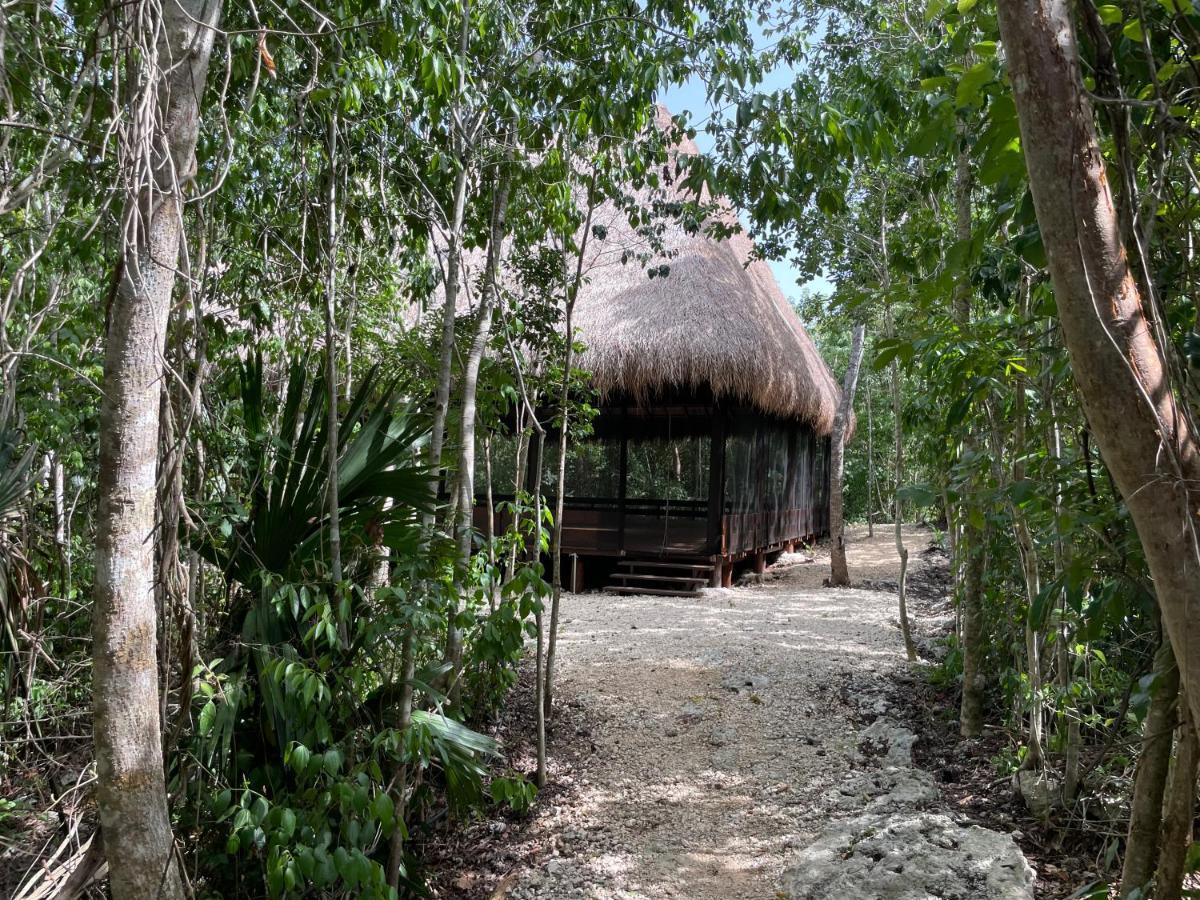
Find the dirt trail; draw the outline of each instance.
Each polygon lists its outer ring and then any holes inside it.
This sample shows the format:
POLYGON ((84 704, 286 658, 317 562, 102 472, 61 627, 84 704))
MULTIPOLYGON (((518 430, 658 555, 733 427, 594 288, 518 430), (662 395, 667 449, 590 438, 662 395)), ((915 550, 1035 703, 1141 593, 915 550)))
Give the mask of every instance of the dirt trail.
MULTIPOLYGON (((904 661, 893 592, 822 587, 828 572, 828 554, 818 551, 813 562, 800 555, 783 556, 761 583, 709 591, 701 598, 565 596, 559 655, 561 701, 583 709, 594 726, 580 739, 596 749, 576 774, 575 790, 560 805, 542 804, 520 839, 541 846, 533 863, 520 865, 505 881, 509 897, 670 898, 721 899, 774 897, 789 856, 812 840, 832 816, 850 813, 838 788, 863 761, 858 751, 858 696, 864 684, 880 685, 904 661)), ((874 540, 856 528, 848 538, 852 578, 857 582, 893 582, 899 569, 891 530, 876 529, 874 540)), ((908 547, 918 552, 928 544, 928 533, 906 528, 908 547)))

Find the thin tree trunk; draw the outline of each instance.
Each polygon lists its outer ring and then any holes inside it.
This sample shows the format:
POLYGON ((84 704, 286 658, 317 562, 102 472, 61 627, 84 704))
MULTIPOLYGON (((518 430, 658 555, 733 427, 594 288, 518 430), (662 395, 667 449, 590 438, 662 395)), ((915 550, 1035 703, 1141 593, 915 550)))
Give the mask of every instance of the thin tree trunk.
MULTIPOLYGON (((1043 737, 1044 699, 1043 695, 1041 653, 1042 637, 1040 627, 1036 627, 1031 615, 1041 590, 1039 563, 1035 544, 1023 509, 1017 502, 1009 502, 1010 514, 1021 564, 1027 607, 1024 630, 1029 691, 1028 753, 1023 763, 1025 768, 1039 769, 1044 765, 1043 737)), ((1012 443, 1012 477, 1014 484, 1023 481, 1027 477, 1024 457, 1026 436, 1026 415, 1025 386, 1019 376, 1015 386, 1015 426, 1012 443)), ((1021 313, 1023 322, 1029 314, 1029 285, 1026 280, 1021 287, 1021 313)), ((1023 347, 1027 355, 1030 348, 1023 347)))
MULTIPOLYGON (((898 580, 898 615, 907 659, 911 662, 918 660, 907 609, 907 589, 908 551, 903 540, 903 505, 900 492, 904 476, 902 405, 901 380, 898 361, 894 357, 889 367, 891 398, 893 415, 894 459, 893 524, 895 545, 900 564, 898 580)), ((886 213, 886 194, 881 202, 880 223, 880 279, 885 297, 889 295, 891 285, 888 236, 889 231, 886 213)), ((886 338, 895 338, 896 331, 891 302, 889 298, 884 309, 886 338)))
POLYGON ((553 686, 562 585, 561 549, 562 545, 564 502, 566 487, 566 459, 568 447, 570 383, 574 360, 573 310, 583 279, 585 254, 588 244, 595 205, 593 199, 596 177, 593 173, 588 190, 588 207, 577 252, 574 278, 567 290, 564 321, 564 370, 559 399, 560 411, 560 429, 555 512, 551 535, 552 599, 543 697, 544 713, 547 720, 551 714, 553 686))
MULTIPOLYGON (((960 551, 964 554, 964 578, 960 595, 962 630, 963 683, 960 710, 960 733, 965 737, 977 737, 982 733, 985 678, 982 666, 983 618, 984 532, 976 523, 972 511, 978 500, 974 495, 978 488, 975 477, 968 480, 962 503, 960 551)), ((958 242, 970 241, 972 232, 971 207, 972 174, 968 149, 964 145, 964 136, 960 126, 955 179, 956 235, 958 242)), ((955 311, 960 327, 969 332, 972 313, 970 287, 964 275, 956 292, 955 311)), ((973 425, 968 425, 962 448, 962 457, 975 457, 979 440, 973 425)))
MULTIPOLYGON (((539 601, 535 610, 536 644, 535 687, 534 697, 536 726, 536 783, 539 788, 544 787, 547 780, 546 723, 545 706, 541 699, 544 695, 544 659, 545 639, 543 607, 539 601)), ((538 559, 541 553, 542 531, 542 501, 541 488, 544 433, 540 429, 532 439, 536 441, 535 502, 534 508, 535 522, 533 533, 534 545, 532 549, 533 558, 538 559)))
MULTIPOLYGON (((495 541, 495 508, 492 463, 492 434, 490 430, 485 437, 484 444, 484 466, 486 501, 485 536, 489 563, 494 571, 497 563, 495 541)), ((496 606, 496 584, 492 581, 488 594, 490 612, 495 612, 496 606)))
POLYGON ((918 660, 907 609, 907 585, 908 551, 903 541, 903 503, 899 490, 903 473, 902 428, 900 413, 901 401, 898 365, 893 359, 891 376, 892 380, 893 405, 895 412, 894 432, 895 438, 895 465, 896 485, 894 513, 894 530, 895 544, 900 563, 898 581, 898 615, 907 659, 911 662, 918 660))
MULTIPOLYGON (((471 519, 474 501, 475 436, 478 377, 488 341, 497 288, 496 281, 503 242, 511 176, 506 169, 498 174, 493 204, 484 285, 479 307, 475 335, 464 367, 462 393, 461 434, 458 473, 458 497, 455 527, 458 544, 458 559, 456 567, 456 594, 461 595, 461 577, 469 565, 473 531, 471 519)), ((451 676, 456 698, 463 650, 461 632, 457 621, 460 609, 457 601, 452 604, 447 624, 446 660, 452 664, 451 676)))
POLYGON ((1200 559, 1196 537, 1198 508, 1193 492, 1200 483, 1200 461, 1193 423, 1170 383, 1169 370, 1128 263, 1096 133, 1091 104, 1082 83, 1076 39, 1067 0, 999 0, 998 9, 1020 123, 1022 143, 1041 234, 1047 250, 1059 318, 1087 418, 1140 537, 1163 619, 1181 671, 1193 720, 1200 721, 1200 559))
POLYGON ((49 456, 51 488, 53 503, 54 529, 54 541, 59 573, 59 593, 61 597, 69 599, 71 594, 71 561, 66 519, 65 487, 64 468, 60 455, 56 452, 49 456))
POLYGON ((132 180, 125 201, 122 272, 110 309, 101 404, 93 636, 93 695, 98 809, 109 863, 111 892, 116 899, 185 896, 174 852, 163 767, 157 665, 153 531, 164 350, 176 268, 183 240, 182 191, 196 171, 195 151, 203 89, 221 4, 199 0, 168 0, 154 11, 131 7, 126 25, 141 51, 134 55, 129 130, 123 143, 132 180))
MULTIPOLYGON (((1070 803, 1077 797, 1080 781, 1080 761, 1081 739, 1079 712, 1073 707, 1071 686, 1073 679, 1074 654, 1072 650, 1073 634, 1069 624, 1067 592, 1063 588, 1058 606, 1059 619, 1056 638, 1056 656, 1059 690, 1066 708, 1060 717, 1059 729, 1066 729, 1062 740, 1064 763, 1063 796, 1065 805, 1070 803)), ((1063 505, 1062 483, 1056 474, 1054 489, 1054 572, 1056 579, 1061 578, 1068 565, 1068 550, 1061 532, 1063 505)), ((1062 460, 1062 442, 1051 380, 1048 374, 1045 390, 1046 404, 1049 414, 1049 434, 1047 443, 1057 472, 1062 460)))
MULTIPOLYGON (((404 853, 403 848, 409 774, 409 766, 406 759, 400 766, 396 776, 394 808, 395 828, 391 837, 386 875, 388 886, 397 889, 403 864, 404 853)), ((411 717, 413 706, 413 682, 415 675, 415 654, 414 637, 415 625, 410 623, 403 638, 401 656, 402 678, 399 711, 398 731, 403 738, 411 726, 411 717)))
POLYGON ((1156 880, 1156 900, 1181 900, 1187 853, 1191 844, 1195 807, 1197 773, 1200 762, 1200 743, 1185 700, 1179 704, 1181 716, 1177 732, 1176 751, 1165 799, 1160 855, 1156 880))
MULTIPOLYGON (((434 414, 429 449, 431 487, 436 497, 441 481, 441 468, 452 383, 455 330, 469 170, 468 160, 469 144, 461 132, 456 132, 454 142, 459 170, 455 177, 451 216, 447 226, 447 246, 442 331, 439 358, 438 378, 435 393, 434 414)), ((470 2, 463 2, 461 10, 462 19, 459 40, 458 96, 462 96, 467 72, 467 56, 471 32, 470 2)), ((426 513, 422 518, 426 528, 433 523, 433 513, 426 513)), ((454 503, 452 498, 452 517, 454 503)))
POLYGON ((872 395, 870 388, 870 380, 868 377, 865 387, 867 415, 867 460, 868 492, 866 508, 868 529, 868 537, 873 539, 874 531, 874 497, 877 490, 876 475, 874 468, 872 395))
MULTIPOLYGON (((438 376, 434 400, 434 411, 429 448, 431 487, 436 496, 441 484, 442 474, 441 468, 452 383, 458 296, 460 280, 461 242, 466 203, 467 177, 465 162, 455 181, 452 218, 448 228, 442 330, 439 358, 438 376)), ((422 516, 426 526, 432 523, 432 512, 422 516)))
POLYGON ((1154 659, 1154 683, 1144 727, 1142 744, 1132 796, 1129 827, 1119 895, 1126 896, 1136 888, 1146 887, 1153 879, 1158 859, 1160 830, 1163 823, 1163 800, 1169 771, 1179 689, 1179 673, 1169 641, 1164 638, 1154 659))
MULTIPOLYGON (((326 135, 329 166, 326 194, 327 238, 324 292, 324 322, 326 374, 325 390, 327 407, 326 420, 327 490, 326 494, 330 559, 330 573, 335 593, 340 590, 343 575, 340 522, 339 471, 338 459, 340 446, 338 405, 339 401, 338 351, 339 337, 336 322, 337 258, 338 250, 337 183, 337 159, 338 117, 336 112, 331 112, 326 135)), ((349 642, 349 623, 338 615, 337 628, 342 645, 349 642)))
MULTIPOLYGON (((521 519, 520 505, 526 479, 527 456, 531 432, 523 421, 525 414, 523 408, 517 412, 516 443, 514 458, 512 520, 509 525, 514 534, 520 535, 521 519)), ((515 576, 518 554, 517 542, 510 545, 505 566, 504 581, 507 585, 515 576)))
POLYGON ((843 489, 845 435, 849 424, 864 349, 865 335, 865 324, 856 324, 852 333, 849 362, 844 378, 841 400, 834 421, 831 443, 830 517, 831 549, 831 586, 850 586, 850 579, 846 556, 843 489))

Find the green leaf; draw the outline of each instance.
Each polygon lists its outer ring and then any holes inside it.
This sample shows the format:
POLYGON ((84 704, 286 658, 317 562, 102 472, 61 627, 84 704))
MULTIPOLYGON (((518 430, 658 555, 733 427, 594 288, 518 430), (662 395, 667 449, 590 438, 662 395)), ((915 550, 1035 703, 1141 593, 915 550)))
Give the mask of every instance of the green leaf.
POLYGON ((897 496, 904 501, 918 507, 927 507, 933 505, 937 499, 937 494, 931 485, 924 483, 915 483, 901 486, 896 492, 897 496))
POLYGON ((264 797, 260 796, 255 799, 250 811, 252 820, 255 825, 261 824, 268 813, 269 809, 268 803, 264 797))
POLYGON ((1123 19, 1123 13, 1119 7, 1111 4, 1106 4, 1098 7, 1097 11, 1102 22, 1106 25, 1112 25, 1119 24, 1123 19))
POLYGON ((285 841, 290 840, 294 833, 297 821, 295 813, 291 809, 285 808, 281 811, 279 829, 285 841))
POLYGON ((1200 840, 1190 844, 1187 851, 1185 863, 1185 871, 1189 873, 1194 873, 1200 870, 1200 840))
POLYGON ((197 729, 199 735, 206 736, 211 733, 216 718, 217 708, 214 700, 208 700, 202 708, 199 715, 197 729))
POLYGON ((981 106, 983 102, 983 91, 984 87, 995 80, 994 63, 990 60, 985 60, 977 63, 964 73, 956 89, 956 104, 959 108, 981 106))
POLYGON ((960 15, 970 12, 977 4, 978 0, 958 0, 957 6, 957 10, 960 15))
POLYGON ((1122 33, 1130 40, 1136 43, 1142 43, 1144 39, 1144 33, 1140 19, 1133 19, 1125 24, 1122 29, 1122 33))
POLYGON ((323 765, 326 772, 332 776, 337 775, 342 763, 342 757, 339 751, 335 749, 330 749, 324 753, 323 760, 323 765))
POLYGON ((1019 138, 1014 137, 1008 143, 993 149, 983 161, 978 172, 980 182, 985 185, 995 185, 1005 178, 1022 178, 1025 174, 1025 162, 1019 138))
POLYGON ((383 821, 389 821, 393 814, 393 805, 391 800, 386 793, 381 792, 377 794, 372 802, 371 811, 378 820, 383 821))

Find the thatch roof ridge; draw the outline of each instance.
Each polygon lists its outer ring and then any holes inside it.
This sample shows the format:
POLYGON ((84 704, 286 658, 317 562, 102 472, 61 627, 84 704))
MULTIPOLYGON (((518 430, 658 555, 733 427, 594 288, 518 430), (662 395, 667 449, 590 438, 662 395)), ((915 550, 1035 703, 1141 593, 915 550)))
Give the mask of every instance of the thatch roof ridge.
MULTIPOLYGON (((809 422, 820 435, 830 433, 841 390, 764 261, 754 258, 752 241, 742 232, 720 241, 699 233, 690 235, 677 223, 668 224, 661 238, 670 255, 650 265, 667 264, 669 274, 651 279, 643 265, 621 261, 627 249, 640 243, 636 231, 614 204, 606 204, 596 214, 608 230, 602 240, 592 238, 587 283, 580 291, 574 316, 585 348, 579 362, 602 395, 625 393, 645 399, 670 388, 709 388, 715 396, 743 401, 764 413, 809 422)), ((675 153, 697 154, 695 143, 685 137, 675 153)), ((668 198, 685 199, 681 186, 669 186, 668 198)), ((658 107, 659 128, 670 121, 665 108, 658 107)), ((639 199, 649 201, 649 192, 639 192, 639 199)), ((726 205, 720 218, 733 215, 726 205)))

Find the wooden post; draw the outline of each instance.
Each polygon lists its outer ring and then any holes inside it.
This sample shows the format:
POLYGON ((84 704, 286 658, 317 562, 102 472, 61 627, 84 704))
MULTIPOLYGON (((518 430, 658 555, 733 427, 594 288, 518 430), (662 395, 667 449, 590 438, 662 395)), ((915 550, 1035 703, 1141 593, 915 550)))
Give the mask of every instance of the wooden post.
POLYGON ((722 560, 718 560, 713 563, 713 568, 710 579, 710 587, 716 588, 723 586, 724 568, 722 560))
POLYGON ((721 587, 732 587, 733 567, 732 560, 726 560, 722 567, 721 587))
POLYGON ((766 565, 766 553, 762 550, 755 551, 754 560, 754 573, 760 576, 765 573, 766 565))
POLYGON ((628 417, 626 408, 622 406, 620 432, 619 477, 618 500, 618 512, 619 518, 617 547, 619 555, 624 555, 625 547, 626 506, 628 467, 628 417))
POLYGON ((725 424, 723 414, 714 407, 712 411, 712 422, 710 452, 710 465, 708 489, 707 528, 707 544, 709 553, 718 554, 724 552, 723 541, 724 496, 725 474, 725 424))

